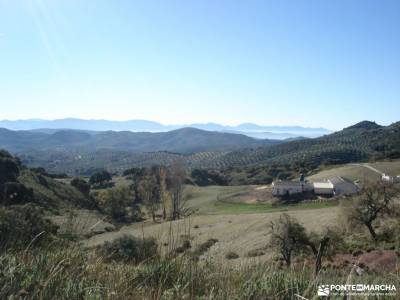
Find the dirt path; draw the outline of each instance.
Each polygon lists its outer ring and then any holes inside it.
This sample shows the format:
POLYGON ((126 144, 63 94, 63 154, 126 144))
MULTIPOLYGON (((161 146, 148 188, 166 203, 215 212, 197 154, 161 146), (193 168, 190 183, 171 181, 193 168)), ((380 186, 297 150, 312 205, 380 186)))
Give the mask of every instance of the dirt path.
POLYGON ((366 163, 364 164, 351 164, 351 165, 364 167, 369 169, 376 173, 380 174, 378 175, 383 175, 384 173, 377 169, 366 163))

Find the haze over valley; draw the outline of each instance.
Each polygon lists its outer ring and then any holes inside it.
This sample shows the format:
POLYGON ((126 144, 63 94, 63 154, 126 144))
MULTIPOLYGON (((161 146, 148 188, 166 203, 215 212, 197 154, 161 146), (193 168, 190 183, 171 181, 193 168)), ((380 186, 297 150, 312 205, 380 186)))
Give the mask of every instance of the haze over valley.
POLYGON ((67 119, 49 120, 37 119, 17 120, 13 121, 7 120, 0 120, 0 128, 4 128, 14 130, 34 130, 44 132, 51 132, 55 130, 66 129, 70 129, 90 131, 121 131, 144 132, 164 132, 188 127, 211 131, 234 133, 242 134, 261 139, 283 139, 301 137, 317 137, 333 131, 323 128, 314 128, 298 126, 265 126, 252 123, 243 123, 236 126, 228 126, 215 123, 199 123, 179 125, 164 125, 158 122, 143 120, 113 121, 105 120, 86 120, 82 119, 66 118, 67 119))

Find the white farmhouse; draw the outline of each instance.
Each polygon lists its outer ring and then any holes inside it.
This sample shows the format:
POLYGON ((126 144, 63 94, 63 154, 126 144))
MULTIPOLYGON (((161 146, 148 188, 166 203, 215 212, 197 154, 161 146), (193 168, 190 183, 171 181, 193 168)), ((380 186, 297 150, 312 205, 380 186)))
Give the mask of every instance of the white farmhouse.
POLYGON ((301 177, 300 181, 274 181, 272 184, 272 194, 275 196, 281 196, 297 194, 309 192, 313 192, 317 195, 330 196, 348 196, 356 194, 359 192, 359 188, 353 183, 339 176, 338 176, 322 181, 309 183, 304 181, 304 177, 301 177))
POLYGON ((280 196, 298 194, 303 192, 303 190, 304 182, 296 181, 274 181, 272 184, 273 189, 272 190, 272 194, 275 196, 280 196))

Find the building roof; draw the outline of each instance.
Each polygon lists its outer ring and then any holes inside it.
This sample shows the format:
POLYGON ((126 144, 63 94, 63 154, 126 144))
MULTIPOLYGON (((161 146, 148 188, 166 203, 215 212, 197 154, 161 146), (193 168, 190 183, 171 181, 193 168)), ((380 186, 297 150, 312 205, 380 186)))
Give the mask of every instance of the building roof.
POLYGON ((302 183, 298 181, 274 181, 273 184, 273 186, 283 186, 281 187, 288 186, 296 186, 301 187, 302 185, 302 183))
POLYGON ((344 183, 345 181, 342 177, 338 176, 334 176, 336 177, 333 177, 327 180, 334 185, 337 184, 344 183))
POLYGON ((321 189, 333 189, 333 187, 334 187, 332 183, 328 182, 314 182, 313 184, 314 188, 321 189))

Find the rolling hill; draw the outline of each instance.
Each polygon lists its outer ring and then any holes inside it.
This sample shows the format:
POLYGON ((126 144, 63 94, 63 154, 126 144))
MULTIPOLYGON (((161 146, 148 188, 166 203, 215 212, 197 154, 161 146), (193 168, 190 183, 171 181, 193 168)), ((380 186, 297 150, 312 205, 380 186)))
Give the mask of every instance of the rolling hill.
POLYGON ((191 153, 204 151, 223 150, 236 150, 241 148, 250 147, 268 146, 281 142, 277 140, 259 140, 240 134, 227 133, 207 131, 193 128, 183 128, 167 132, 158 132, 154 133, 148 132, 114 131, 94 132, 90 132, 79 130, 61 130, 53 132, 37 131, 13 131, 6 129, 0 129, 0 147, 19 154, 25 154, 31 151, 73 151, 90 152, 102 149, 121 151, 129 151, 135 153, 161 151, 167 151, 179 153, 191 153))
POLYGON ((20 162, 19 158, 14 157, 4 150, 0 150, 0 206, 5 205, 17 205, 29 203, 33 203, 51 211, 58 211, 65 208, 93 208, 93 201, 87 196, 74 187, 61 181, 51 178, 44 174, 32 169, 27 168, 20 162))
MULTIPOLYGON (((78 135, 74 148, 69 147, 63 148, 61 144, 57 144, 61 136, 66 135, 61 140, 70 140, 70 136, 64 132, 57 132, 52 135, 47 135, 46 142, 47 148, 43 149, 43 144, 28 150, 18 152, 23 162, 31 166, 43 166, 53 172, 67 172, 73 174, 90 174, 94 169, 106 168, 112 171, 119 172, 134 166, 150 166, 156 164, 169 164, 177 159, 182 160, 188 168, 211 168, 222 169, 232 167, 246 167, 275 164, 280 165, 292 165, 310 170, 316 168, 322 164, 340 164, 400 157, 400 121, 389 126, 381 126, 373 122, 363 121, 338 132, 318 138, 297 140, 285 142, 252 139, 242 135, 227 134, 216 132, 209 132, 190 128, 161 133, 106 132, 95 134, 73 132, 71 135, 78 135), (137 138, 130 140, 131 135, 137 138), (86 146, 91 144, 93 148, 86 146), (147 140, 150 135, 151 141, 147 140)), ((26 136, 31 140, 39 140, 44 136, 32 138, 31 133, 17 132, 20 138, 14 145, 23 145, 26 136)), ((4 137, 0 134, 0 146, 4 146, 4 137)))
POLYGON ((252 163, 269 163, 288 164, 295 163, 309 165, 314 168, 322 163, 332 164, 365 161, 371 159, 396 158, 400 158, 400 122, 394 123, 389 126, 381 126, 373 122, 363 121, 338 132, 315 139, 308 139, 300 140, 284 143, 267 148, 261 147, 254 149, 246 149, 232 152, 227 154, 225 159, 229 161, 231 157, 246 157, 251 158, 252 163))

